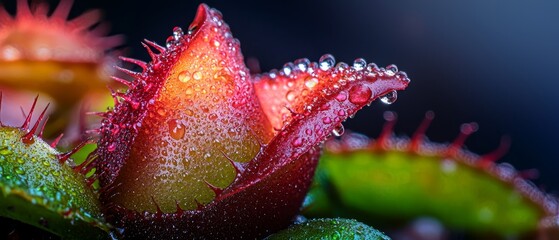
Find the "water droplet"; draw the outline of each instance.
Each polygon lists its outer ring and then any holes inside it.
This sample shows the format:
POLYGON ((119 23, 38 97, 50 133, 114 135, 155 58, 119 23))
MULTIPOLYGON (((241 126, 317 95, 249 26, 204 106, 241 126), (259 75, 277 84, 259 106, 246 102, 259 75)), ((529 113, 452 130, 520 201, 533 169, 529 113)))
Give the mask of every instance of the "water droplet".
POLYGON ((396 90, 392 90, 392 91, 380 97, 380 100, 385 104, 390 104, 394 103, 397 99, 397 94, 396 90))
POLYGON ((292 65, 288 63, 284 65, 282 69, 282 72, 287 76, 289 76, 291 74, 292 70, 291 66, 289 65, 292 65))
POLYGON ((209 120, 214 121, 219 117, 215 114, 213 113, 208 116, 209 120))
POLYGON ((398 71, 398 69, 396 65, 392 64, 386 67, 386 75, 390 77, 394 76, 398 71))
POLYGON ((295 147, 299 147, 303 145, 303 139, 299 137, 298 137, 292 141, 292 146, 295 147))
POLYGON ((2 147, 0 147, 0 155, 7 156, 12 154, 12 152, 10 148, 6 146, 2 147))
POLYGON ((412 82, 411 81, 408 76, 407 73, 406 73, 402 71, 401 71, 396 74, 397 78, 404 81, 408 83, 412 82))
POLYGON ((322 119, 324 124, 330 124, 332 121, 330 117, 325 117, 322 119))
POLYGON ((366 65, 367 64, 365 59, 361 58, 358 58, 354 60, 353 67, 355 70, 360 71, 364 69, 366 65))
POLYGON ((344 126, 341 124, 337 126, 332 130, 332 134, 337 137, 339 137, 343 135, 345 131, 344 126))
POLYGON ((193 78, 196 80, 201 80, 202 78, 202 73, 198 71, 193 74, 193 78))
POLYGON ((190 72, 186 71, 183 71, 179 73, 178 77, 179 81, 187 83, 185 82, 187 82, 191 79, 191 75, 190 72))
POLYGON ((314 88, 318 83, 319 82, 317 78, 310 78, 306 81, 305 82, 305 86, 310 89, 314 88))
POLYGON ((333 55, 329 54, 324 54, 326 55, 322 55, 319 60, 319 68, 324 71, 326 71, 333 67, 335 64, 335 59, 333 55))
POLYGON ((183 124, 179 121, 175 119, 173 119, 168 122, 170 136, 175 139, 178 140, 182 139, 184 137, 186 130, 186 128, 184 124, 183 124))
POLYGON ((361 85, 357 85, 352 87, 349 91, 349 101, 355 104, 362 104, 367 103, 370 99, 372 95, 372 92, 370 88, 366 86, 361 85))
POLYGON ((220 40, 214 39, 212 42, 212 44, 216 47, 218 47, 222 44, 218 41, 220 40))
POLYGON ((294 91, 288 91, 286 95, 286 99, 290 102, 294 101, 296 97, 296 95, 294 91))
POLYGON ((342 117, 346 115, 346 111, 342 109, 340 109, 337 113, 337 115, 342 117))
POLYGON ((173 36, 169 36, 166 40, 166 47, 168 48, 172 47, 175 43, 175 38, 173 36))
POLYGON ((109 152, 113 152, 116 148, 116 144, 115 143, 111 143, 107 148, 107 149, 109 152))
POLYGON ((366 69, 368 71, 372 72, 378 70, 378 66, 374 63, 368 63, 366 69))
POLYGON ((178 41, 184 34, 183 30, 179 27, 174 27, 173 30, 173 34, 174 40, 178 41))
POLYGON ((347 96, 345 92, 341 92, 336 96, 336 100, 338 100, 340 102, 345 101, 347 98, 347 96))
POLYGON ((307 71, 307 69, 310 64, 310 63, 309 59, 305 58, 301 58, 303 59, 297 59, 294 63, 299 70, 303 72, 307 71))
POLYGON ((337 68, 339 72, 343 72, 344 71, 348 68, 349 68, 349 65, 347 63, 343 62, 339 62, 336 66, 336 68, 337 68))

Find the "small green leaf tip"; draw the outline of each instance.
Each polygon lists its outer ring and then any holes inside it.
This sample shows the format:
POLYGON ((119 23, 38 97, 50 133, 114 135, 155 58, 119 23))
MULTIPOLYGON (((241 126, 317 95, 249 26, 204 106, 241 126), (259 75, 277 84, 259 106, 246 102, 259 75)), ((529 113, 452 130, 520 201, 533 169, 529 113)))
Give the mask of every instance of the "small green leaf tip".
POLYGON ((389 238, 381 232, 369 226, 355 220, 347 219, 336 218, 332 219, 313 219, 305 222, 292 225, 288 229, 281 231, 266 238, 266 240, 289 239, 293 240, 304 239, 310 239, 308 240, 319 239, 323 240, 330 239, 343 239, 366 240, 388 240, 389 238))
POLYGON ((48 231, 65 238, 94 239, 102 239, 108 236, 107 232, 108 228, 104 223, 96 193, 86 183, 85 176, 75 172, 71 165, 73 164, 66 154, 57 151, 39 137, 34 135, 29 130, 15 127, 0 126, 0 216, 14 219, 48 231))

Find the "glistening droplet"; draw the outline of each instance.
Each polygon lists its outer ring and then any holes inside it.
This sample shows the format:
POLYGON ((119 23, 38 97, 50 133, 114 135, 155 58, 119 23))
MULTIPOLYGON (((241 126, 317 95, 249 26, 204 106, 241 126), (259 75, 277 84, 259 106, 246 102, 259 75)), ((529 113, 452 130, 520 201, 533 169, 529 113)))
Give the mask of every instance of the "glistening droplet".
POLYGON ((314 78, 310 78, 305 81, 305 86, 310 89, 314 88, 318 83, 319 82, 318 79, 313 77, 314 78))
POLYGON ((394 103, 397 99, 397 92, 394 90, 392 90, 392 91, 380 97, 380 100, 385 104, 390 104, 394 103))
POLYGON ((390 77, 394 76, 398 71, 398 69, 396 65, 392 64, 386 67, 386 75, 390 77))
POLYGON ((191 76, 189 72, 187 71, 183 71, 179 73, 178 77, 179 81, 184 82, 188 82, 191 78, 191 76))
POLYGON ((334 66, 335 64, 335 59, 333 55, 329 54, 324 54, 326 55, 321 56, 319 60, 319 68, 324 71, 328 70, 334 66))
POLYGON ((292 141, 292 146, 294 147, 298 147, 302 146, 303 142, 303 139, 299 137, 298 137, 292 141))
POLYGON ((179 27, 174 27, 173 30, 173 37, 175 41, 178 41, 184 34, 183 30, 179 27))
POLYGON ((358 58, 354 60, 353 67, 355 70, 360 71, 364 69, 366 65, 367 64, 365 59, 361 58, 358 58))
POLYGON ((372 95, 372 92, 370 88, 366 86, 362 85, 357 85, 352 87, 349 91, 349 100, 351 103, 358 104, 362 104, 367 103, 370 99, 372 95))
POLYGON ((301 58, 303 59, 297 59, 294 63, 298 70, 302 71, 303 72, 307 71, 307 69, 310 64, 310 63, 309 59, 305 58, 301 58))
POLYGON ((288 63, 284 65, 282 69, 282 72, 287 76, 289 76, 290 75, 292 71, 291 64, 288 63))
POLYGON ((179 121, 175 119, 173 119, 168 122, 169 132, 170 136, 174 139, 179 140, 183 138, 185 134, 186 130, 186 128, 184 124, 183 124, 179 121))
POLYGON ((343 135, 345 130, 343 125, 341 124, 337 126, 332 130, 332 134, 337 137, 339 137, 343 135))

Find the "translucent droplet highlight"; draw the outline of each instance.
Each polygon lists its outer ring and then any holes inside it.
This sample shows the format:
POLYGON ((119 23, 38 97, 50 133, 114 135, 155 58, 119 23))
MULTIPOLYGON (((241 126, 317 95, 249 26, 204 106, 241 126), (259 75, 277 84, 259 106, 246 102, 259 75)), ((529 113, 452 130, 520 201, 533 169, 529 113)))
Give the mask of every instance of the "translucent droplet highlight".
POLYGON ((186 130, 186 129, 185 125, 180 122, 180 121, 173 119, 168 122, 169 132, 170 135, 173 139, 178 140, 182 139, 184 137, 186 130))
POLYGON ((339 137, 343 135, 345 131, 344 126, 341 124, 337 126, 332 130, 332 134, 337 137, 339 137))
POLYGON ((397 99, 397 92, 394 90, 380 97, 380 100, 385 104, 390 104, 394 103, 397 99))
POLYGON ((332 68, 335 64, 335 59, 333 55, 329 54, 324 54, 326 55, 321 56, 319 60, 319 68, 324 71, 326 71, 332 68))
POLYGON ((364 69, 366 65, 367 64, 365 59, 361 58, 358 58, 354 60, 353 64, 353 68, 358 71, 360 71, 364 69))

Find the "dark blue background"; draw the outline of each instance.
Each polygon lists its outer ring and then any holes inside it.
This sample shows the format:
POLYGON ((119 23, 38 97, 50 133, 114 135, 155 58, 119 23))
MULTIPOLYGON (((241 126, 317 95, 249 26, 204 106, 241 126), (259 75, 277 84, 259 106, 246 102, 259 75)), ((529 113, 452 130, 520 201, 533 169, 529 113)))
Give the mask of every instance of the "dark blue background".
MULTIPOLYGON (((352 62, 354 58, 361 57, 383 66, 395 63, 411 77, 412 83, 405 92, 400 92, 398 102, 389 106, 377 103, 359 113, 345 124, 346 128, 376 136, 382 124, 382 111, 395 110, 399 115, 396 133, 410 135, 422 119, 425 111, 434 110, 437 116, 428 132, 430 139, 439 142, 450 141, 456 136, 460 123, 476 121, 481 129, 466 142, 470 150, 482 154, 497 148, 501 135, 509 135, 512 139, 512 147, 502 161, 510 162, 519 169, 538 168, 542 176, 535 183, 554 193, 559 193, 559 124, 558 78, 559 58, 559 1, 442 1, 348 1, 314 0, 310 1, 207 1, 209 5, 220 10, 241 44, 245 57, 257 57, 264 71, 280 67, 285 63, 305 56, 315 62, 323 53, 333 53, 338 61, 352 62)), ((104 10, 106 20, 112 24, 113 33, 125 34, 128 56, 146 60, 148 56, 140 46, 140 40, 147 38, 162 44, 175 25, 186 29, 194 17, 198 1, 168 1, 98 0, 94 1, 77 1, 73 13, 79 13, 86 9, 99 8, 104 10)), ((13 3, 8 3, 8 8, 13 10, 13 3)))

